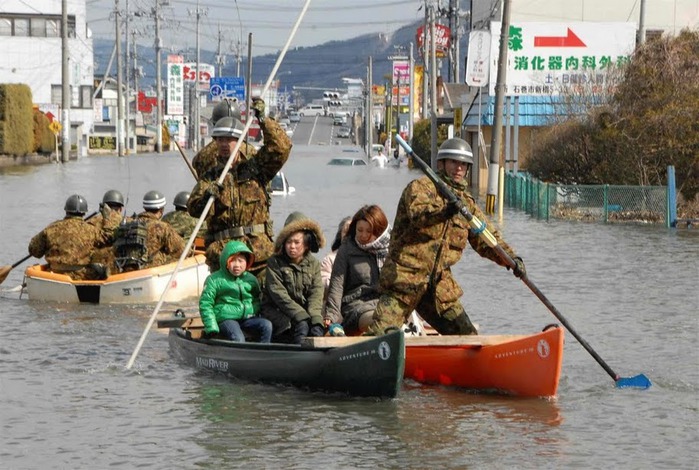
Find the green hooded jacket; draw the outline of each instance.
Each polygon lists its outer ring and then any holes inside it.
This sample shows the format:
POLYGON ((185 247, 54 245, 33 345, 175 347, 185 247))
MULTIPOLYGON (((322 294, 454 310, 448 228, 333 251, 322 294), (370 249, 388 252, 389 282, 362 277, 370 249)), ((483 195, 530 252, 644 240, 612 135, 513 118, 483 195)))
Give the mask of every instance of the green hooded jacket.
POLYGON ((260 305, 260 287, 256 277, 247 271, 235 278, 227 269, 227 261, 230 256, 239 253, 248 253, 248 267, 253 253, 244 242, 232 240, 226 244, 220 256, 220 269, 207 277, 199 302, 200 313, 206 333, 219 333, 219 322, 227 320, 241 320, 253 317, 258 314, 260 305))

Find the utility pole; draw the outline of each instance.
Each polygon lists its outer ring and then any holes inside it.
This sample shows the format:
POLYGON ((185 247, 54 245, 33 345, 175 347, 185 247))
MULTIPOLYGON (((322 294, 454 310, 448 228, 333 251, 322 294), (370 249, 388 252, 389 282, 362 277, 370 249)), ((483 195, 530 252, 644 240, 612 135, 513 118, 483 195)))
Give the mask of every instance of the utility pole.
POLYGON ((372 157, 373 137, 373 117, 372 113, 373 107, 373 93, 372 76, 373 58, 369 55, 367 73, 367 96, 365 112, 365 129, 367 154, 370 159, 372 157))
POLYGON ((202 15, 207 13, 205 9, 200 9, 200 5, 199 0, 197 0, 196 17, 196 61, 194 87, 195 92, 194 93, 194 131, 193 148, 194 152, 198 152, 200 145, 200 141, 201 137, 200 132, 200 20, 202 15))
POLYGON ((646 30, 645 26, 646 6, 646 0, 641 0, 640 3, 639 21, 639 25, 637 41, 637 46, 641 45, 645 42, 646 30))
POLYGON ((69 57, 68 36, 68 27, 67 0, 62 0, 62 21, 61 25, 62 43, 62 119, 61 139, 62 143, 61 158, 61 162, 68 162, 70 154, 70 129, 71 125, 70 116, 70 106, 71 102, 70 89, 69 57))
POLYGON ((129 0, 126 0, 125 31, 125 40, 126 44, 125 59, 126 65, 125 70, 126 70, 125 93, 126 97, 125 108, 125 152, 128 156, 130 152, 130 75, 130 44, 129 37, 130 33, 129 24, 130 15, 129 0))
POLYGON ((460 39, 459 28, 460 28, 459 21, 459 9, 458 0, 450 0, 450 5, 452 44, 452 82, 461 83, 460 74, 460 50, 459 43, 460 39))
POLYGON ((437 153, 437 125, 437 69, 436 60, 435 19, 434 6, 430 6, 430 72, 431 118, 431 167, 436 171, 437 153))
POLYGON ((159 6, 160 0, 155 0, 155 8, 154 12, 155 16, 155 40, 156 62, 156 97, 157 101, 156 134, 156 140, 155 149, 157 153, 163 153, 162 144, 163 139, 162 130, 162 119, 163 115, 162 110, 162 88, 161 65, 161 49, 162 47, 160 35, 160 17, 159 6))
POLYGON ((124 157, 124 145, 123 122, 124 111, 123 106, 123 76, 122 71, 123 67, 121 49, 121 17, 119 9, 119 0, 115 0, 115 26, 117 66, 117 110, 116 129, 117 153, 119 157, 124 157))
MULTIPOLYGON (((134 115, 137 116, 139 111, 138 103, 139 95, 139 87, 138 83, 139 75, 139 71, 137 65, 137 59, 138 55, 136 39, 136 35, 137 31, 133 29, 132 34, 132 41, 134 46, 133 55, 133 66, 132 70, 134 81, 135 100, 134 115)), ((138 149, 138 140, 136 132, 134 138, 135 143, 134 148, 134 153, 137 153, 138 149)))
POLYGON ((488 183, 485 208, 487 214, 494 214, 498 190, 498 186, 501 139, 502 129, 504 99, 506 83, 507 59, 510 19, 510 6, 511 0, 504 0, 499 49, 498 67, 495 91, 494 119, 493 123, 490 154, 490 164, 488 174, 488 183))
POLYGON ((428 41, 429 19, 429 8, 427 5, 427 0, 425 0, 425 18, 423 28, 423 34, 422 53, 423 63, 422 86, 422 110, 421 115, 422 119, 426 119, 428 116, 428 71, 429 69, 428 64, 429 50, 428 41))
POLYGON ((226 56, 222 52, 221 46, 222 40, 222 35, 220 23, 219 22, 218 29, 218 34, 216 62, 218 66, 218 70, 217 73, 218 77, 222 77, 222 69, 224 65, 225 67, 226 61, 226 56))
POLYGON ((414 106, 415 108, 414 97, 415 93, 414 92, 414 63, 413 48, 413 44, 411 41, 409 51, 409 114, 408 133, 409 139, 412 139, 414 127, 414 106))

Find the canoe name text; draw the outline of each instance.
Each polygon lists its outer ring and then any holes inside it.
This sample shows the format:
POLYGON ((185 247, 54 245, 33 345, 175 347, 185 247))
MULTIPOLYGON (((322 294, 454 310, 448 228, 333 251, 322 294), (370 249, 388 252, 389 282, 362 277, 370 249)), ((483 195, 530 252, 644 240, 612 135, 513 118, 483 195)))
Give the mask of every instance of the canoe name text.
POLYGON ((205 368, 218 371, 224 372, 228 371, 229 367, 228 362, 219 360, 212 358, 202 357, 196 356, 196 366, 201 368, 205 368))

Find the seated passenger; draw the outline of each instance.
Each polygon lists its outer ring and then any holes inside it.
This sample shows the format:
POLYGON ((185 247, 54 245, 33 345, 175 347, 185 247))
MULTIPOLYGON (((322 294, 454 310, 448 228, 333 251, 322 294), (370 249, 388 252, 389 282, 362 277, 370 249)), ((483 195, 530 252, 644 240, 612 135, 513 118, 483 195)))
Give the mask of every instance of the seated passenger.
POLYGON ((114 252, 117 269, 121 272, 125 272, 154 267, 177 261, 181 255, 185 245, 183 238, 168 224, 161 221, 166 200, 158 191, 148 191, 143 198, 143 212, 134 217, 132 221, 120 226, 114 245, 114 252))
POLYGON ((259 316, 260 304, 260 287, 256 277, 247 271, 247 267, 253 264, 254 256, 251 250, 241 241, 231 240, 225 246, 220 257, 220 269, 207 277, 199 303, 200 313, 204 326, 204 332, 209 335, 220 334, 226 339, 238 342, 245 342, 245 332, 254 333, 261 343, 270 343, 272 334, 272 323, 268 320, 259 316))
POLYGON ((45 257, 50 271, 67 275, 76 280, 89 280, 104 279, 109 275, 105 266, 90 263, 95 248, 106 246, 111 240, 111 235, 114 228, 109 221, 116 220, 110 216, 110 210, 108 206, 103 207, 103 218, 108 221, 100 230, 83 219, 88 207, 86 200, 81 196, 76 194, 69 197, 66 201, 64 208, 66 214, 65 218, 52 223, 32 238, 28 247, 29 254, 37 258, 45 257))
MULTIPOLYGON (((326 325, 340 324, 347 335, 357 335, 365 332, 372 323, 379 296, 379 275, 388 253, 391 229, 385 214, 378 205, 368 205, 359 209, 352 219, 346 238, 340 246, 333 268, 328 291, 324 315, 326 325)), ((334 328, 330 331, 335 335, 341 332, 334 328)))
POLYGON ((272 322, 274 329, 273 334, 275 342, 291 342, 300 344, 306 336, 323 336, 325 332, 321 311, 324 291, 320 270, 320 262, 310 253, 316 253, 324 244, 324 238, 319 224, 299 212, 294 212, 287 217, 284 227, 277 237, 274 254, 268 259, 262 300, 261 315, 272 322))
MULTIPOLYGON (((190 237, 198 221, 198 219, 190 215, 187 211, 187 202, 190 196, 190 192, 182 191, 177 194, 173 202, 175 209, 162 217, 162 221, 170 224, 181 237, 186 240, 190 237)), ((199 232, 203 234, 206 230, 206 222, 204 222, 199 232)))

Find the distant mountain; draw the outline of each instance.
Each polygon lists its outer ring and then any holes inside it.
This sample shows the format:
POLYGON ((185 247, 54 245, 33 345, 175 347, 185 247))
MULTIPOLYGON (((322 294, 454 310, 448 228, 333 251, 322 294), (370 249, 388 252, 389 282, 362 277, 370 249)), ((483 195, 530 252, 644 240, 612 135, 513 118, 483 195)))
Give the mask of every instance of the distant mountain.
MULTIPOLYGON (((281 87, 286 87, 290 91, 293 86, 326 88, 330 89, 343 87, 342 78, 359 78, 366 81, 368 56, 373 56, 373 83, 380 84, 390 80, 391 70, 391 61, 387 58, 398 53, 397 46, 403 46, 403 53, 407 56, 410 42, 414 44, 413 49, 416 63, 420 63, 415 36, 421 21, 401 28, 391 35, 379 34, 369 34, 342 41, 332 41, 312 47, 299 47, 288 50, 278 71, 281 87)), ((154 48, 138 45, 137 65, 143 69, 144 77, 139 79, 140 88, 155 86, 155 57, 154 48)), ((265 83, 278 57, 279 52, 253 57, 253 83, 265 83)), ((95 39, 94 44, 94 55, 96 76, 103 76, 114 46, 114 41, 95 39)), ((236 76, 236 66, 233 56, 228 56, 228 64, 223 67, 223 76, 236 76)), ((214 64, 215 52, 201 49, 200 58, 202 63, 214 64)), ((241 66, 241 76, 247 69, 247 58, 244 56, 241 66)), ((467 34, 461 45, 462 57, 467 49, 467 34)), ((166 53, 162 53, 163 81, 165 76, 166 53)), ((115 76, 116 60, 111 69, 111 76, 115 76)), ((444 61, 442 76, 446 76, 446 61, 444 61)))

